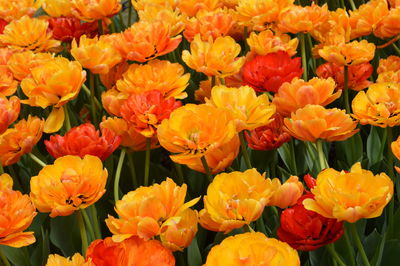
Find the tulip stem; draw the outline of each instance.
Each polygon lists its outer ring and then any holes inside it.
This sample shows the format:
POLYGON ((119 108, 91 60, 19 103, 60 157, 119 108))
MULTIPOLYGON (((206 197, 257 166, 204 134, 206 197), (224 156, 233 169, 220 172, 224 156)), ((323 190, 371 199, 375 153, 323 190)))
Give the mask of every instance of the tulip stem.
POLYGON ((102 19, 98 20, 98 31, 99 35, 103 35, 104 31, 103 33, 103 24, 102 26, 103 21, 101 20, 102 19))
POLYGON ((31 153, 27 154, 31 157, 31 159, 41 166, 44 167, 46 166, 46 163, 45 163, 33 154, 31 153))
POLYGON ((184 183, 184 179, 182 171, 182 166, 180 164, 176 163, 174 164, 176 169, 177 175, 177 177, 179 185, 182 185, 184 183))
POLYGON ((249 169, 253 168, 252 167, 249 155, 248 154, 246 145, 244 137, 244 131, 240 131, 242 132, 239 132, 240 143, 241 147, 242 155, 244 159, 246 166, 249 169))
POLYGON ((323 140, 319 139, 318 139, 316 143, 317 150, 319 159, 320 167, 321 172, 324 169, 329 168, 328 163, 326 161, 325 155, 323 149, 323 140))
POLYGON ((352 234, 354 240, 359 251, 363 262, 365 266, 370 266, 370 264, 368 258, 366 254, 362 243, 360 239, 359 235, 357 231, 357 228, 355 223, 349 223, 349 227, 352 234))
POLYGON ((386 142, 387 144, 387 150, 388 166, 389 174, 392 179, 394 179, 394 165, 393 167, 394 161, 393 153, 391 150, 391 144, 393 141, 393 134, 392 127, 388 127, 386 128, 387 138, 386 142))
POLYGON ((90 73, 89 75, 89 79, 90 97, 92 117, 92 120, 94 125, 97 126, 96 108, 95 103, 95 77, 93 73, 90 73))
POLYGON ((213 76, 211 78, 211 90, 216 84, 216 78, 217 77, 213 76))
POLYGON ((350 5, 353 11, 357 9, 353 0, 348 1, 350 2, 350 5))
POLYGON ((95 236, 94 230, 91 223, 90 219, 85 209, 81 209, 81 212, 85 222, 85 228, 87 228, 90 236, 91 237, 91 241, 90 242, 95 240, 96 239, 95 236))
POLYGON ((351 112, 350 108, 349 99, 348 82, 348 67, 346 64, 344 67, 344 97, 346 113, 350 114, 349 113, 351 112))
POLYGON ((213 181, 213 177, 212 177, 210 169, 206 160, 205 156, 203 156, 202 155, 201 160, 203 167, 204 168, 208 179, 210 183, 213 181))
POLYGON ((392 45, 398 55, 399 57, 400 55, 400 49, 394 42, 392 45))
POLYGON ((145 160, 145 164, 144 181, 144 186, 148 186, 149 184, 149 176, 150 164, 150 160, 151 142, 151 138, 146 138, 146 147, 145 160))
POLYGON ((71 125, 70 118, 68 110, 67 104, 66 104, 63 106, 65 115, 65 119, 64 123, 65 129, 67 132, 71 129, 71 125))
POLYGON ((346 248, 348 255, 348 256, 350 259, 350 264, 351 266, 355 266, 355 264, 353 260, 354 256, 354 250, 352 245, 351 245, 347 230, 345 230, 344 235, 345 243, 347 247, 347 250, 346 248))
MULTIPOLYGON (((91 98, 91 93, 88 87, 84 84, 82 84, 82 87, 85 92, 89 98, 90 96, 91 98)), ((97 106, 97 108, 101 109, 101 107, 102 107, 100 103, 97 99, 98 98, 94 98, 96 106, 97 106)))
POLYGON ((225 84, 225 79, 221 77, 220 79, 221 85, 225 85, 226 83, 225 84))
POLYGON ((2 263, 2 265, 7 266, 11 266, 8 260, 2 251, 0 247, 0 260, 2 263))
POLYGON ((126 152, 126 150, 124 149, 122 149, 120 155, 116 171, 114 183, 114 198, 115 204, 119 199, 119 184, 122 167, 126 152))
POLYGON ((133 185, 134 188, 136 188, 138 187, 138 183, 136 174, 136 170, 133 158, 133 152, 129 152, 127 155, 128 159, 128 162, 132 177, 133 185))
POLYGON ((82 244, 82 255, 85 256, 87 248, 88 248, 88 242, 86 230, 82 213, 83 212, 79 211, 77 213, 77 218, 80 232, 82 244))
POLYGON ((327 247, 328 251, 329 251, 336 262, 341 266, 346 266, 346 265, 338 255, 334 247, 334 246, 333 242, 332 244, 328 244, 327 247))
POLYGON ((248 224, 245 224, 244 231, 246 232, 250 232, 254 233, 255 232, 253 228, 248 224))
POLYGON ((95 239, 101 239, 102 237, 99 221, 98 219, 96 206, 94 204, 89 207, 90 209, 93 220, 94 226, 95 239))
POLYGON ((123 21, 122 14, 122 12, 120 12, 118 13, 119 17, 119 20, 121 25, 122 31, 125 29, 125 25, 123 21))
POLYGON ((128 21, 127 26, 129 27, 131 25, 132 11, 132 1, 127 1, 129 2, 128 13, 128 21))
POLYGON ((4 170, 2 165, 0 162, 0 174, 3 174, 4 172, 4 170))
POLYGON ((309 80, 307 79, 308 77, 307 60, 306 54, 305 41, 305 33, 300 33, 300 43, 302 63, 303 71, 303 80, 305 81, 309 80))

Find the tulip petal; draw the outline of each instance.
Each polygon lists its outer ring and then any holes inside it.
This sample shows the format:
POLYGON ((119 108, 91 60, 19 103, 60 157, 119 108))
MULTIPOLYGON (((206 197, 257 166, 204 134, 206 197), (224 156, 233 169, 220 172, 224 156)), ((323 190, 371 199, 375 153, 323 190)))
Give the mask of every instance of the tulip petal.
POLYGON ((64 122, 65 117, 64 110, 63 108, 53 108, 52 111, 46 120, 44 124, 44 132, 47 133, 52 133, 56 132, 61 129, 62 126, 64 122))

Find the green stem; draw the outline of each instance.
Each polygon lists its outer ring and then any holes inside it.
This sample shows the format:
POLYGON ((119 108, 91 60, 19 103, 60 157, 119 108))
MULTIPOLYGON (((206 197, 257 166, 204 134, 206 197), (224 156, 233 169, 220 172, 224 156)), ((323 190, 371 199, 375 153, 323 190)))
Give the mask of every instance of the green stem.
POLYGON ((128 162, 131 173, 133 185, 134 188, 136 188, 138 187, 138 183, 136 173, 136 169, 134 163, 133 156, 133 152, 128 152, 127 156, 128 158, 128 162))
POLYGON ((248 28, 249 27, 245 26, 243 31, 244 47, 244 53, 247 53, 250 49, 249 45, 247 41, 248 35, 248 28))
POLYGON ((90 96, 92 119, 94 125, 97 125, 96 107, 95 104, 95 75, 92 73, 90 73, 89 76, 89 80, 90 96))
POLYGON ((353 0, 349 0, 350 4, 351 7, 353 11, 357 9, 353 0))
POLYGON ((31 153, 27 154, 31 157, 31 159, 41 166, 44 167, 46 166, 46 163, 45 163, 33 154, 31 153))
POLYGON ((239 134, 240 142, 242 154, 247 168, 250 169, 252 168, 251 162, 248 154, 246 145, 244 137, 244 131, 243 131, 239 132, 239 134))
POLYGON ((348 253, 348 257, 350 260, 350 266, 355 266, 355 263, 353 259, 354 257, 354 249, 350 242, 349 236, 348 235, 348 231, 346 230, 345 229, 344 236, 346 247, 346 252, 348 253))
MULTIPOLYGON (((84 84, 82 84, 82 87, 84 91, 90 99, 91 96, 91 93, 88 87, 84 84)), ((96 99, 98 98, 94 98, 95 103, 97 108, 100 109, 102 108, 102 106, 98 100, 96 99)))
POLYGON ((213 181, 213 178, 209 167, 207 162, 204 155, 203 157, 202 155, 201 160, 203 167, 204 168, 208 179, 210 183, 213 181))
POLYGON ((103 21, 102 20, 98 20, 98 29, 99 35, 103 35, 104 34, 103 29, 103 23, 102 25, 103 21))
POLYGON ((119 199, 119 184, 122 167, 126 152, 126 150, 122 148, 119 159, 117 166, 114 183, 114 198, 115 204, 119 199))
POLYGON ((2 263, 2 265, 7 266, 11 266, 8 260, 2 251, 0 247, 0 260, 2 263))
POLYGON ((292 174, 297 175, 297 167, 295 154, 294 143, 294 139, 292 139, 289 144, 291 156, 291 158, 292 170, 295 172, 292 174))
POLYGON ((132 5, 132 1, 129 1, 128 17, 128 21, 127 25, 128 27, 131 25, 132 11, 132 7, 133 9, 132 5))
POLYGON ((250 232, 254 233, 255 232, 253 228, 248 224, 245 224, 244 228, 243 228, 245 232, 250 232))
POLYGON ((145 161, 144 184, 144 186, 148 186, 149 184, 149 178, 150 162, 151 144, 151 138, 146 138, 146 146, 145 161))
POLYGON ((97 214, 97 210, 95 204, 94 204, 89 207, 89 208, 91 212, 91 215, 93 219, 94 227, 95 239, 101 239, 102 237, 100 226, 97 214))
POLYGON ((308 76, 307 59, 306 55, 305 38, 305 33, 300 33, 300 43, 302 63, 303 71, 303 80, 306 81, 307 81, 308 76))
POLYGON ((392 127, 388 127, 386 128, 387 134, 387 151, 388 165, 389 175, 393 180, 394 178, 394 158, 393 154, 391 150, 391 144, 393 141, 393 134, 392 127))
POLYGON ((110 24, 111 29, 111 33, 116 33, 115 20, 113 19, 111 19, 111 26, 110 24))
POLYGON ((346 265, 338 255, 334 247, 334 246, 333 242, 332 244, 329 244, 326 246, 328 250, 331 254, 335 261, 341 266, 346 266, 346 265))
POLYGON ((66 104, 62 107, 64 108, 65 118, 64 125, 67 133, 71 128, 71 124, 68 110, 67 104, 66 104))
POLYGON ((122 14, 122 12, 118 12, 120 13, 118 14, 119 16, 119 20, 122 28, 122 32, 125 28, 125 25, 123 21, 122 14))
POLYGON ((325 155, 323 149, 323 140, 319 139, 318 139, 316 143, 317 150, 320 166, 320 168, 321 172, 324 169, 329 168, 329 167, 326 161, 325 155))
MULTIPOLYGON (((316 60, 314 56, 311 56, 312 64, 312 68, 314 75, 316 72, 316 66, 317 68, 316 60)), ((307 34, 307 39, 309 47, 312 48, 313 46, 312 39, 310 34, 307 34)))
POLYGON ((359 235, 357 231, 357 228, 355 223, 350 223, 349 226, 350 230, 356 245, 359 251, 363 262, 365 266, 370 266, 370 264, 368 258, 366 254, 362 243, 360 239, 359 235))
POLYGON ((83 212, 79 211, 77 213, 77 218, 80 232, 82 244, 82 255, 85 256, 87 248, 88 248, 88 242, 86 230, 82 213, 83 212))
POLYGON ((182 166, 180 164, 176 163, 174 163, 176 169, 177 175, 177 180, 179 185, 182 185, 184 183, 184 179, 182 171, 182 166))
POLYGON ((211 78, 211 88, 213 88, 216 84, 216 78, 217 77, 213 76, 211 78))
POLYGON ((400 49, 394 42, 392 45, 398 55, 399 57, 400 55, 400 49))
POLYGON ((93 229, 91 221, 85 209, 81 209, 81 212, 85 222, 85 228, 87 228, 90 236, 91 237, 91 241, 90 242, 95 240, 96 239, 95 236, 94 229, 93 229))
POLYGON ((344 97, 346 112, 347 113, 349 114, 351 112, 349 100, 348 82, 348 67, 346 64, 344 67, 344 97))
POLYGON ((0 174, 3 174, 4 172, 4 170, 2 165, 0 162, 0 174))
POLYGON ((220 79, 221 85, 225 85, 226 83, 225 84, 225 79, 221 77, 220 79))

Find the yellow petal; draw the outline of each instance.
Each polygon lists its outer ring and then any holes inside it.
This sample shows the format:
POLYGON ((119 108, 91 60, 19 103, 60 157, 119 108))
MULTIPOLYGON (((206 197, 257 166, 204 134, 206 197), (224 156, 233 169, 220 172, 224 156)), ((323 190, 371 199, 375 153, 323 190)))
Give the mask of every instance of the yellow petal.
POLYGON ((63 125, 65 116, 63 108, 53 108, 52 111, 46 120, 44 126, 44 132, 47 133, 52 133, 56 132, 61 129, 62 125, 63 125))

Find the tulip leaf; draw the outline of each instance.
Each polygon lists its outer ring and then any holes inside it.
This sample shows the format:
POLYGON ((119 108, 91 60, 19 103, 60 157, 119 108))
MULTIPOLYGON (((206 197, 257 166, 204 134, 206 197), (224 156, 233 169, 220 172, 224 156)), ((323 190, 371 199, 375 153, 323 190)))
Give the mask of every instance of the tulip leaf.
POLYGON ((379 130, 377 127, 371 126, 371 129, 367 139, 367 156, 369 160, 369 167, 378 163, 383 160, 383 151, 385 143, 382 143, 381 139, 380 138, 379 130))
POLYGON ((13 265, 20 266, 32 266, 30 262, 27 247, 17 248, 6 246, 0 245, 1 250, 7 258, 13 265))
POLYGON ((332 263, 331 262, 332 260, 329 252, 327 248, 323 247, 319 248, 319 249, 312 251, 309 252, 309 257, 311 266, 312 266, 331 265, 332 263))
POLYGON ((399 265, 400 257, 400 251, 399 253, 400 247, 400 240, 394 239, 386 242, 385 247, 383 252, 382 261, 380 265, 389 266, 397 266, 399 265))
POLYGON ((71 256, 75 253, 80 251, 81 247, 80 245, 81 241, 77 222, 76 213, 66 217, 61 216, 50 219, 50 239, 53 244, 61 250, 64 256, 71 256))
POLYGON ((187 250, 188 265, 191 266, 201 266, 202 264, 202 259, 200 251, 198 245, 197 238, 195 237, 190 245, 187 250))
POLYGON ((38 244, 36 248, 33 252, 31 256, 31 261, 32 265, 45 265, 47 261, 49 253, 50 253, 49 238, 48 230, 44 231, 42 226, 41 230, 40 235, 36 237, 37 239, 38 244))
POLYGON ((359 162, 362 160, 363 154, 363 144, 362 139, 360 133, 356 134, 350 138, 344 141, 335 142, 336 154, 336 158, 340 159, 345 160, 346 165, 347 166, 341 169, 349 169, 354 163, 359 162))

